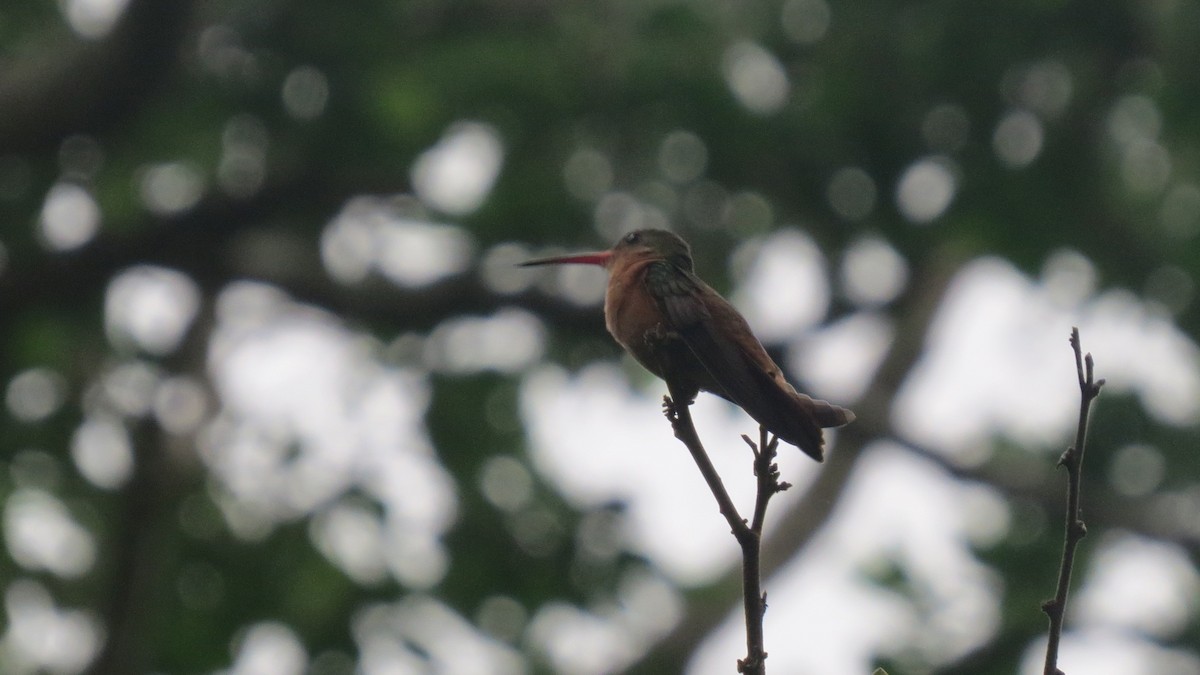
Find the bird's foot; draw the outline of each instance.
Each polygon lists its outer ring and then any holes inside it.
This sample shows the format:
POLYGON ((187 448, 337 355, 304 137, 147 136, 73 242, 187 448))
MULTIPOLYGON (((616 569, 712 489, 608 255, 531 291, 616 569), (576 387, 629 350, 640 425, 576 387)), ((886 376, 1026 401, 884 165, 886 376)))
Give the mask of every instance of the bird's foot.
POLYGON ((664 395, 662 406, 664 414, 672 423, 678 420, 682 411, 692 404, 693 401, 689 400, 681 403, 674 400, 668 395, 664 395))

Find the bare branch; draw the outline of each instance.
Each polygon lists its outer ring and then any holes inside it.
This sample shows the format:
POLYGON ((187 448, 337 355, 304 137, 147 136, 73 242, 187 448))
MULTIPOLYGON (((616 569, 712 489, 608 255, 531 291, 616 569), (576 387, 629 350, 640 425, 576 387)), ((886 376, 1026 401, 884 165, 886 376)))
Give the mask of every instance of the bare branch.
POLYGON ((664 410, 677 438, 687 447, 714 496, 742 551, 742 575, 747 647, 747 656, 737 661, 737 672, 752 675, 765 675, 765 661, 767 654, 764 648, 763 619, 766 607, 766 597, 761 588, 760 555, 762 523, 770 496, 780 491, 777 468, 773 463, 778 439, 769 438, 765 428, 760 429, 761 445, 757 446, 743 435, 754 454, 754 470, 759 479, 753 524, 749 525, 740 516, 699 438, 690 414, 690 402, 668 385, 672 395, 664 398, 664 410))
POLYGON ((1076 549, 1087 531, 1081 516, 1080 498, 1081 486, 1081 468, 1086 446, 1086 432, 1091 403, 1098 395, 1105 380, 1094 381, 1094 366, 1091 354, 1082 355, 1078 328, 1073 328, 1070 341, 1074 352, 1081 395, 1080 409, 1075 443, 1064 452, 1058 463, 1068 471, 1068 482, 1065 539, 1055 598, 1042 604, 1042 608, 1049 618, 1050 626, 1044 671, 1044 675, 1065 675, 1057 666, 1058 654, 1076 549))

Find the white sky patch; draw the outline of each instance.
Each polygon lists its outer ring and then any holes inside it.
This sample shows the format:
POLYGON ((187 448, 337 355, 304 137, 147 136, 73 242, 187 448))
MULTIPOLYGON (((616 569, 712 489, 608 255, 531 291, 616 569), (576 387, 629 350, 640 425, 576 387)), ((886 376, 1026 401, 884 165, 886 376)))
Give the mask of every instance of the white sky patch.
MULTIPOLYGON (((422 421, 430 392, 423 376, 409 370, 388 368, 378 362, 371 342, 347 330, 327 314, 290 303, 271 288, 246 283, 225 290, 218 302, 219 325, 211 343, 210 366, 224 409, 202 436, 202 454, 220 485, 217 500, 234 530, 245 537, 263 536, 278 522, 319 512, 355 488, 380 504, 379 536, 371 527, 359 528, 360 535, 373 537, 362 551, 347 551, 345 539, 332 538, 327 528, 318 526, 311 530, 318 546, 352 574, 365 575, 361 560, 382 557, 392 575, 409 586, 424 587, 439 581, 447 565, 439 540, 456 515, 453 481, 436 459, 422 421)), ((346 513, 334 510, 323 518, 342 518, 346 513)))
POLYGON ((1103 541, 1086 579, 1071 607, 1076 621, 1088 627, 1125 629, 1168 639, 1178 634, 1197 610, 1200 580, 1186 553, 1176 546, 1125 535, 1112 537, 1103 541))
POLYGON ((233 666, 225 675, 301 675, 307 670, 308 658, 303 645, 293 631, 286 625, 276 622, 263 622, 251 626, 242 634, 233 666))
POLYGON ((74 520, 64 504, 54 495, 37 489, 21 489, 11 494, 4 505, 4 531, 6 544, 14 560, 24 568, 34 570, 43 569, 65 578, 77 578, 89 571, 95 561, 96 547, 91 534, 74 520))
POLYGON ((81 37, 88 39, 99 39, 108 34, 120 18, 128 3, 128 0, 61 0, 59 6, 70 27, 81 37))
POLYGON ((102 639, 102 629, 95 617, 85 611, 57 609, 48 591, 39 582, 20 578, 10 583, 4 591, 4 601, 8 624, 0 643, 0 648, 17 672, 49 672, 70 675, 82 672, 98 653, 102 639))
POLYGON ((465 230, 456 226, 425 221, 405 214, 395 201, 377 197, 356 197, 350 201, 324 231, 320 242, 321 256, 326 268, 335 279, 348 284, 361 282, 373 271, 377 271, 393 282, 402 286, 421 287, 465 270, 473 262, 474 242, 465 230))
POLYGON ((1059 446, 1074 427, 1079 397, 1074 360, 1067 340, 1072 326, 1079 325, 1085 350, 1095 355, 1098 376, 1107 379, 1106 391, 1131 390, 1137 392, 1150 413, 1171 424, 1190 424, 1200 415, 1200 352, 1175 326, 1126 291, 1110 291, 1082 301, 1083 305, 1063 305, 1061 301, 1079 294, 1033 282, 1001 259, 983 258, 968 265, 955 280, 929 334, 928 351, 900 392, 893 420, 898 430, 919 443, 945 450, 961 450, 983 443, 990 434, 1000 431, 1029 446, 1059 446), (1137 359, 1123 358, 1127 354, 1139 354, 1137 359))
POLYGON ((744 271, 744 277, 731 298, 750 324, 756 335, 765 342, 785 340, 817 323, 827 310, 830 294, 823 256, 811 238, 795 229, 783 229, 766 238, 741 247, 734 255, 738 262, 736 266, 744 271))
POLYGON ((385 276, 401 285, 416 286, 427 284, 465 269, 470 263, 473 250, 472 240, 465 230, 455 226, 400 219, 383 224, 375 230, 376 256, 376 265, 385 276))
POLYGON ((480 633, 471 623, 437 600, 426 596, 410 595, 395 603, 368 606, 357 614, 352 631, 360 654, 357 672, 367 675, 390 675, 426 673, 486 673, 490 675, 521 675, 527 672, 527 665, 522 656, 510 647, 480 633))
POLYGON ((458 216, 469 214, 482 205, 500 172, 504 157, 503 144, 497 131, 488 124, 464 121, 452 125, 437 143, 418 157, 412 168, 412 180, 416 193, 425 203, 445 213, 458 216))
POLYGON ((1106 378, 1108 390, 1132 390, 1136 392, 1149 412, 1161 421, 1176 425, 1194 424, 1200 417, 1200 349, 1170 321, 1169 317, 1139 299, 1131 293, 1117 290, 1104 293, 1080 308, 1080 325, 1086 350, 1092 352, 1096 360, 1098 376, 1106 378), (1120 358, 1135 353, 1138 358, 1120 358))
MULTIPOLYGON (((875 373, 891 344, 894 332, 892 325, 884 316, 874 313, 858 313, 826 326, 794 343, 789 353, 803 377, 791 380, 801 391, 845 405, 863 396, 875 373)), ((792 367, 786 367, 787 372, 796 372, 792 367)))
MULTIPOLYGON (((1066 339, 1071 329, 1070 317, 1038 295, 1032 283, 1003 260, 985 259, 970 264, 954 281, 928 334, 929 354, 919 362, 898 395, 893 421, 899 431, 918 442, 942 448, 961 448, 983 441, 989 434, 1001 428, 1021 442, 1049 445, 1060 441, 1077 413, 1078 393, 1073 360, 1066 339)), ((1092 347, 1090 336, 1085 336, 1085 346, 1092 347)))
MULTIPOLYGON (((1168 673, 1175 675, 1197 675, 1200 671, 1200 659, 1193 653, 1165 648, 1129 632, 1104 628, 1098 629, 1073 630, 1067 629, 1063 635, 1059 651, 1058 668, 1067 673, 1077 672, 1092 675, 1161 675, 1168 673)), ((1044 671, 1044 664, 1046 644, 1043 638, 1029 645, 1021 664, 1020 675, 1041 675, 1044 671)))
POLYGON ((503 372, 516 372, 536 362, 543 355, 545 338, 542 323, 533 315, 518 309, 502 309, 490 317, 461 317, 443 322, 430 335, 425 344, 425 363, 434 368, 454 373, 464 373, 492 370, 503 372))
MULTIPOLYGON (((581 507, 594 507, 615 499, 629 501, 628 534, 632 548, 646 553, 682 584, 706 582, 736 560, 739 551, 689 453, 675 438, 661 411, 661 397, 666 388, 655 381, 645 393, 630 390, 627 378, 612 364, 595 364, 572 376, 553 366, 535 370, 522 384, 520 395, 522 414, 532 439, 531 455, 536 468, 560 489, 571 502, 581 507)), ((751 453, 739 435, 757 436, 757 425, 741 411, 711 395, 700 394, 692 412, 702 438, 735 503, 748 511, 754 502, 754 482, 750 471, 751 453)), ((810 480, 816 467, 787 445, 779 458, 785 481, 802 486, 810 480)), ((781 493, 772 504, 779 509, 800 496, 801 488, 781 493)))
POLYGON ((619 581, 617 602, 604 603, 586 610, 560 602, 552 602, 540 607, 530 622, 529 632, 532 641, 554 667, 555 672, 567 675, 601 675, 618 671, 658 639, 677 622, 682 608, 678 593, 661 578, 640 570, 631 570, 619 581))

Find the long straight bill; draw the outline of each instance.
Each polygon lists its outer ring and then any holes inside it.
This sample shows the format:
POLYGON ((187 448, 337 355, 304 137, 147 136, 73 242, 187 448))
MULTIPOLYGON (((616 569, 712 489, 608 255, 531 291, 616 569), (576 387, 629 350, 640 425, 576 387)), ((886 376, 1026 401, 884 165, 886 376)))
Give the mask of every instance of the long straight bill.
POLYGON ((613 255, 611 251, 604 251, 602 252, 597 252, 556 257, 537 259, 519 263, 519 266, 525 267, 554 264, 587 264, 601 266, 606 266, 613 255))

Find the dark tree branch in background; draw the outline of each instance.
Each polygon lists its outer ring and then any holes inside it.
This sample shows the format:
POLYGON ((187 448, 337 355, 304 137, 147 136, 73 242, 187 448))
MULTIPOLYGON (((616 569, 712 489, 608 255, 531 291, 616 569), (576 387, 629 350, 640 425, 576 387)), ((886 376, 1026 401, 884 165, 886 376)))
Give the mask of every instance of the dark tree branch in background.
POLYGON ((1066 468, 1068 475, 1068 484, 1065 539, 1055 599, 1043 603, 1042 608, 1049 618, 1050 626, 1044 671, 1044 675, 1064 675, 1057 667, 1057 661, 1076 548, 1086 534, 1086 528, 1081 516, 1080 500, 1081 484, 1081 468, 1085 451, 1087 425, 1091 403, 1099 394, 1104 380, 1095 381, 1092 354, 1083 356, 1078 329, 1073 327, 1070 342, 1074 352, 1081 395, 1080 409, 1075 443, 1063 453, 1058 464, 1066 468))
POLYGON ((739 514, 699 438, 690 414, 690 401, 680 396, 672 389, 671 396, 664 397, 664 410, 677 438, 687 447, 714 496, 742 551, 742 579, 747 647, 747 657, 737 661, 737 672, 753 675, 765 675, 765 661, 767 654, 764 649, 763 620, 766 607, 766 597, 761 588, 760 553, 762 528, 768 503, 773 495, 791 486, 779 480, 778 466, 774 463, 778 439, 770 437, 765 428, 760 428, 760 443, 756 445, 748 437, 742 436, 754 454, 754 471, 757 478, 757 491, 753 520, 748 524, 739 514))
POLYGON ((93 306, 109 281, 123 270, 136 265, 160 265, 187 274, 205 295, 214 296, 233 280, 253 280, 275 285, 299 302, 315 305, 351 319, 397 330, 428 330, 446 318, 463 314, 493 312, 508 305, 524 308, 560 326, 592 334, 603 322, 592 308, 532 288, 508 294, 491 288, 477 268, 418 287, 403 287, 376 275, 355 284, 338 283, 326 273, 313 239, 266 224, 294 218, 294 204, 304 203, 323 220, 331 217, 354 192, 315 169, 269 185, 249 199, 240 200, 213 193, 188 212, 171 217, 146 216, 127 232, 102 232, 84 248, 66 253, 42 252, 10 260, 0 279, 0 326, 30 311, 86 309, 93 306))

